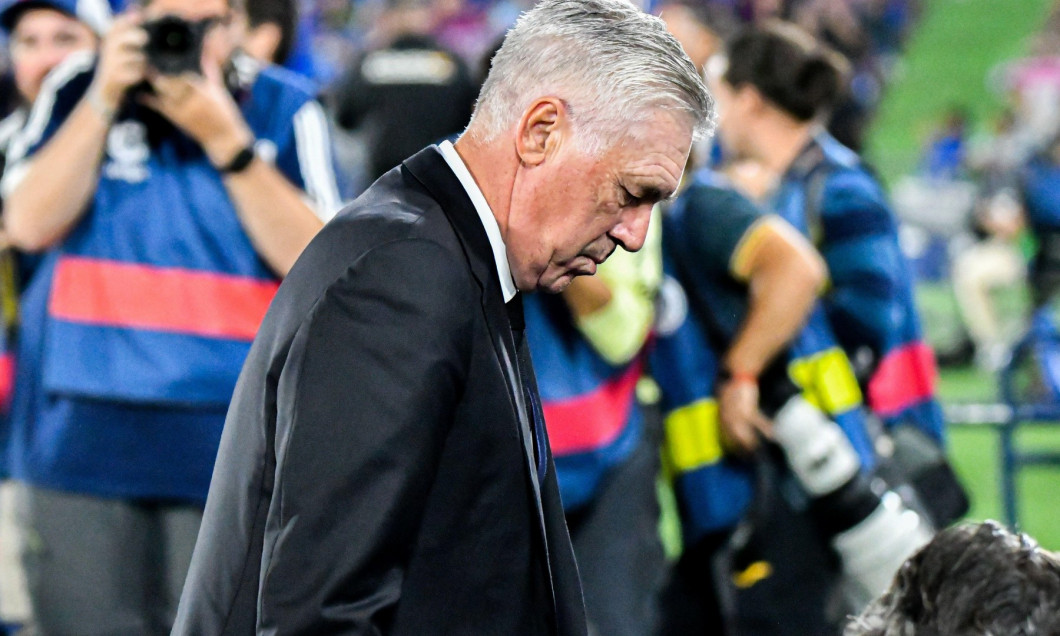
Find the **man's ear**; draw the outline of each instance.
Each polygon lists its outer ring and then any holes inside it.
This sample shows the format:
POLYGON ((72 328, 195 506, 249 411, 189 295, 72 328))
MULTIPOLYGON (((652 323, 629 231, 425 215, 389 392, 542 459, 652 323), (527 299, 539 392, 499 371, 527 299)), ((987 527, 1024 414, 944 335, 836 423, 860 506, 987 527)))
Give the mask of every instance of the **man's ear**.
POLYGON ((560 99, 553 97, 545 97, 537 100, 528 107, 520 119, 516 133, 516 150, 523 165, 537 165, 543 162, 548 154, 552 153, 558 147, 568 116, 566 106, 560 99))

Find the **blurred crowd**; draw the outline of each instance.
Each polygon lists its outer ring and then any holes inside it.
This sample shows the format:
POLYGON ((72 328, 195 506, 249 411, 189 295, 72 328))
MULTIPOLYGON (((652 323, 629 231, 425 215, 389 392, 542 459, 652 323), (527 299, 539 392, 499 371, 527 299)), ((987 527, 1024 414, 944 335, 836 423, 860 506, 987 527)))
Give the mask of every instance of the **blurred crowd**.
MULTIPOLYGON (((1031 57, 998 70, 996 81, 1013 101, 987 133, 975 135, 964 111, 955 107, 926 145, 919 173, 896 185, 894 202, 860 156, 867 130, 921 12, 917 0, 661 0, 642 7, 663 20, 704 76, 718 103, 717 135, 693 150, 679 196, 658 207, 644 250, 616 253, 593 277, 577 278, 563 294, 525 299, 527 333, 593 634, 833 634, 886 590, 906 559, 967 511, 968 499, 946 460, 945 425, 935 391, 936 368, 914 299, 915 279, 928 276, 928 245, 939 237, 976 358, 996 369, 1016 337, 1000 324, 988 290, 1029 278, 1037 307, 1046 305, 1060 279, 1060 16, 1048 24, 1031 57), (1029 231, 1038 243, 1028 266, 1018 240, 1029 231), (898 220, 920 233, 912 241, 898 220)), ((4 46, 0 162, 4 252, 0 267, 5 356, 0 369, 6 485, 0 494, 0 618, 27 634, 168 634, 194 543, 228 401, 271 294, 317 230, 372 181, 424 146, 460 135, 502 35, 532 0, 154 0, 135 10, 101 0, 0 0, 4 46)))
POLYGON ((1055 106, 1060 98, 1060 10, 1054 8, 1042 29, 1031 39, 1026 57, 998 64, 984 80, 1003 105, 989 120, 975 121, 966 104, 954 104, 941 116, 933 134, 925 141, 917 170, 895 181, 892 193, 898 215, 905 224, 906 245, 921 281, 951 284, 961 325, 958 332, 935 342, 942 364, 959 365, 974 362, 986 372, 999 372, 1010 360, 1010 352, 1033 324, 1038 337, 1051 338, 1055 332, 1049 302, 1055 292, 1056 259, 1053 235, 1057 226, 1057 146, 1060 135, 1060 117, 1055 106), (1023 303, 998 291, 1027 289, 1028 302, 1023 303))
MULTIPOLYGON (((473 85, 481 78, 486 60, 504 33, 531 0, 434 0, 409 25, 407 16, 394 17, 393 3, 382 0, 299 0, 277 15, 279 20, 293 20, 291 37, 284 45, 282 64, 311 79, 324 93, 341 87, 343 75, 356 66, 355 62, 366 51, 382 48, 395 41, 397 31, 407 29, 430 37, 441 48, 453 54, 465 66, 473 85)), ((850 60, 854 70, 849 83, 851 91, 833 116, 830 128, 841 142, 860 151, 867 123, 881 98, 884 85, 898 63, 901 48, 920 11, 919 0, 716 0, 690 3, 707 15, 716 36, 724 37, 740 24, 776 18, 795 22, 828 42, 850 60)), ((339 169, 348 173, 347 194, 355 194, 366 186, 374 172, 363 165, 370 162, 357 138, 348 139, 340 135, 338 142, 345 145, 348 159, 339 169)), ((10 63, 6 49, 0 53, 0 82, 10 85, 10 63)), ((0 114, 13 108, 17 100, 14 91, 0 91, 0 114)), ((658 0, 643 0, 640 4, 649 12, 658 13, 665 3, 658 0)), ((117 8, 127 3, 123 0, 107 0, 117 8)), ((372 126, 354 126, 369 134, 372 126)), ((362 123, 345 117, 340 123, 362 123)))

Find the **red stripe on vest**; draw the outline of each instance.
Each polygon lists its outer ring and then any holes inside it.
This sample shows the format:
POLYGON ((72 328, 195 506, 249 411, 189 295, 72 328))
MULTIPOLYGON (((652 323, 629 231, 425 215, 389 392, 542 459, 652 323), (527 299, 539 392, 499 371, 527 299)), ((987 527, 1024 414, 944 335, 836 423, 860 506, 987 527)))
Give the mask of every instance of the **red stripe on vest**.
POLYGON ((596 390, 591 393, 560 401, 543 402, 542 406, 551 449, 555 455, 566 455, 590 451, 604 447, 620 435, 629 418, 634 399, 634 392, 641 373, 642 364, 638 361, 621 375, 604 383, 596 390))
POLYGON ((278 287, 278 282, 246 277, 184 269, 124 263, 106 260, 68 256, 61 259, 56 268, 49 308, 50 316, 67 321, 105 326, 132 328, 240 340, 252 340, 278 287))
POLYGON ((14 356, 10 353, 5 353, 0 356, 0 412, 4 413, 8 412, 13 394, 14 380, 14 356))
POLYGON ((935 391, 937 372, 934 356, 930 348, 925 343, 915 342, 894 350, 884 358, 871 379, 868 386, 869 402, 871 409, 880 415, 889 416, 932 397, 935 391))

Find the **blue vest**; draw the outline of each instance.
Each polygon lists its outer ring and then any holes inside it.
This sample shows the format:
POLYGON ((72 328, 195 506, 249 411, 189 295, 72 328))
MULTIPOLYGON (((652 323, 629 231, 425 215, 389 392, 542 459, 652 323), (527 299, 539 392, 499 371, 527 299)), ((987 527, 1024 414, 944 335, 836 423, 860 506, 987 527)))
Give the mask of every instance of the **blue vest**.
MULTIPOLYGON (((687 215, 724 212, 717 210, 698 210, 691 207, 697 187, 725 185, 709 172, 699 172, 690 188, 679 198, 665 218, 663 228, 666 281, 662 295, 669 306, 683 307, 661 325, 651 356, 651 369, 661 389, 664 418, 664 459, 673 479, 686 541, 692 544, 707 534, 732 527, 744 514, 755 493, 751 466, 740 459, 726 456, 720 443, 717 405, 714 395, 718 358, 715 347, 728 345, 747 312, 746 287, 709 268, 677 264, 694 265, 694 248, 684 230, 687 215), (711 311, 710 323, 700 312, 711 311)), ((864 470, 872 469, 876 458, 865 425, 860 390, 848 359, 837 344, 820 303, 810 315, 808 322, 783 354, 788 375, 805 396, 838 423, 859 454, 864 470)))
MULTIPOLYGON (((200 147, 157 114, 135 104, 125 107, 109 131, 98 187, 87 211, 63 242, 46 253, 24 294, 15 405, 16 427, 11 444, 14 476, 45 487, 116 497, 158 497, 204 500, 227 406, 244 359, 279 281, 255 252, 217 171, 210 164, 200 147)), ((238 105, 258 141, 259 156, 271 161, 297 188, 311 189, 309 167, 332 170, 326 129, 317 130, 315 141, 296 131, 315 104, 311 93, 288 72, 266 67, 237 93, 238 105)), ((29 155, 46 142, 78 103, 92 77, 92 69, 87 64, 39 103, 51 108, 36 120, 47 124, 35 131, 32 113, 22 141, 29 155)))
POLYGON ((943 439, 943 415, 935 396, 937 373, 933 352, 923 341, 909 266, 898 244, 897 224, 880 184, 864 167, 857 155, 821 131, 788 169, 771 201, 771 208, 813 241, 826 261, 831 278, 829 291, 824 298, 824 309, 840 343, 851 356, 862 346, 873 351, 878 364, 867 385, 868 405, 888 426, 909 422, 939 441, 943 439))
POLYGON ((524 298, 526 335, 533 360, 544 416, 565 510, 577 509, 591 500, 608 470, 630 456, 642 434, 642 417, 635 403, 635 390, 642 366, 639 357, 629 364, 614 367, 604 360, 578 331, 562 297, 531 293, 524 298))

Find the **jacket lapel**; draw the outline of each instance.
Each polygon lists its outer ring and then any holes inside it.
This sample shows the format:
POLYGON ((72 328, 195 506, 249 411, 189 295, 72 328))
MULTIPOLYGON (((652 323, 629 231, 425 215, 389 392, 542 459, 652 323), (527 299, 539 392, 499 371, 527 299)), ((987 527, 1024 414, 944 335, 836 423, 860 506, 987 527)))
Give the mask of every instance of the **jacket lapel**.
POLYGON ((463 246, 473 274, 483 289, 481 301, 493 347, 506 381, 510 401, 517 417, 524 449, 524 462, 530 476, 543 543, 547 546, 539 480, 535 461, 534 444, 531 429, 533 416, 527 403, 519 371, 518 352, 504 303, 492 248, 477 212, 463 187, 438 150, 432 145, 403 162, 403 169, 431 193, 447 216, 463 246))

